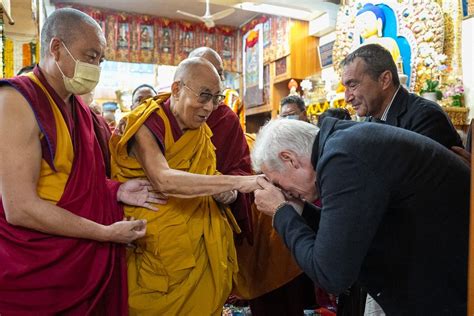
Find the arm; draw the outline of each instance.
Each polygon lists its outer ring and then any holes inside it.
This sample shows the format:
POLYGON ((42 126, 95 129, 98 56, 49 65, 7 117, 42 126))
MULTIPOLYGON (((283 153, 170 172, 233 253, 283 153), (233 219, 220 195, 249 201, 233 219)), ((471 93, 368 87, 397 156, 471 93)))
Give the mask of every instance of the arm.
POLYGON ((40 131, 33 113, 25 99, 15 90, 9 87, 2 87, 0 91, 0 148, 0 190, 6 218, 9 224, 32 229, 48 234, 105 241, 129 242, 144 235, 143 221, 120 222, 107 226, 102 225, 81 217, 41 199, 37 194, 37 186, 40 174, 41 158, 41 147, 39 137, 40 131))
POLYGON ((355 281, 386 209, 390 192, 378 176, 360 161, 355 161, 349 157, 341 155, 328 160, 327 164, 322 168, 321 181, 322 210, 318 230, 314 232, 303 218, 296 213, 291 206, 286 206, 276 213, 274 220, 274 227, 282 237, 285 243, 290 249, 298 264, 306 274, 330 293, 338 294, 350 287, 355 281))
POLYGON ((259 187, 256 181, 257 176, 228 176, 224 175, 214 176, 194 174, 170 168, 162 152, 153 135, 146 126, 142 126, 135 135, 135 141, 132 146, 131 152, 143 167, 155 190, 164 194, 178 197, 189 198, 199 196, 206 196, 213 195, 232 190, 238 190, 245 193, 251 192, 259 187))

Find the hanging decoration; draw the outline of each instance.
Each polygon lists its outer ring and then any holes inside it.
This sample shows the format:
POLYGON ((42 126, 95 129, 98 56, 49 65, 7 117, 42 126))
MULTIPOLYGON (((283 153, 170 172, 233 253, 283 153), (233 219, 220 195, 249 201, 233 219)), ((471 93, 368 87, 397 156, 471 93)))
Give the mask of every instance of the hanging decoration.
POLYGON ((131 38, 131 20, 130 16, 123 14, 119 14, 117 17, 118 23, 115 29, 115 39, 116 55, 115 57, 117 61, 127 61, 131 60, 131 51, 132 47, 131 38))
POLYGON ((172 65, 174 64, 175 48, 176 32, 175 23, 168 19, 156 19, 155 23, 155 27, 157 31, 158 35, 158 39, 159 47, 157 48, 158 54, 158 64, 172 65))
POLYGON ((155 33, 154 22, 152 18, 148 16, 142 16, 136 18, 136 30, 135 34, 137 34, 137 46, 135 50, 138 51, 138 58, 139 62, 146 63, 152 63, 154 59, 155 43, 155 33))
POLYGON ((263 104, 263 53, 263 29, 262 24, 257 24, 254 28, 248 31, 243 38, 243 48, 242 52, 243 56, 243 77, 244 103, 246 107, 254 107, 263 104))
POLYGON ((31 43, 26 43, 22 45, 22 67, 30 66, 32 64, 33 60, 32 56, 31 43))
POLYGON ((237 71, 237 67, 236 48, 236 43, 234 39, 235 35, 235 30, 230 27, 219 27, 217 34, 217 47, 216 51, 218 52, 221 57, 223 61, 224 69, 232 71, 237 71))
POLYGON ((181 60, 185 59, 192 50, 201 46, 208 46, 219 52, 223 59, 225 70, 234 72, 238 70, 237 53, 239 47, 238 40, 238 29, 228 26, 217 26, 213 28, 208 28, 202 23, 196 23, 159 17, 121 12, 111 10, 78 5, 73 5, 66 3, 57 3, 55 7, 72 7, 82 11, 94 18, 101 26, 104 31, 106 40, 108 44, 105 51, 106 60, 145 63, 156 63, 164 65, 177 65, 181 60))
POLYGON ((198 47, 198 42, 196 38, 196 28, 194 24, 190 22, 180 22, 178 25, 178 39, 176 44, 177 50, 177 54, 175 57, 175 64, 177 64, 184 59, 187 58, 188 54, 196 47, 198 47))
POLYGON ((4 42, 4 77, 7 78, 12 78, 14 75, 14 44, 12 40, 7 38, 6 38, 4 42))

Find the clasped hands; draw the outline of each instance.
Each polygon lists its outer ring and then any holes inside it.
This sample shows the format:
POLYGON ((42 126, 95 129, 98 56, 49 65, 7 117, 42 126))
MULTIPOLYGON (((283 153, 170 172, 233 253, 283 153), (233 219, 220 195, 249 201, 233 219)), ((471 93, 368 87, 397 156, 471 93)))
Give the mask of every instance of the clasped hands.
POLYGON ((277 209, 283 202, 288 201, 295 209, 300 215, 302 211, 304 202, 300 200, 293 198, 267 180, 265 177, 258 177, 257 182, 262 188, 255 190, 255 204, 258 210, 269 216, 273 217, 275 214, 277 209))

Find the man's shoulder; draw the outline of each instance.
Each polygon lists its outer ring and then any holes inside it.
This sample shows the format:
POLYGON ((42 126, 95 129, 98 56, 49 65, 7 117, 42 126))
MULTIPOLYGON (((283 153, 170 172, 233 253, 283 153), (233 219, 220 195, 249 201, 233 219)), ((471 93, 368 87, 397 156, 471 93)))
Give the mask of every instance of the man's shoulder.
POLYGON ((436 103, 432 101, 426 99, 413 93, 409 93, 408 98, 407 108, 409 112, 415 115, 416 114, 422 114, 424 115, 428 113, 444 113, 444 112, 441 107, 436 103))

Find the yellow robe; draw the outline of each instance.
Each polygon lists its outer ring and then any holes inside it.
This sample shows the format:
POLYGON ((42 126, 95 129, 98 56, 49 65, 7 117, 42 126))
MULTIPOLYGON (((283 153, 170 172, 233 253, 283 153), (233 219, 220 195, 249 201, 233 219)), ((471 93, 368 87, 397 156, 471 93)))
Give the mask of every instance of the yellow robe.
MULTIPOLYGON (((212 197, 202 197, 186 199, 170 197, 166 205, 160 205, 157 212, 135 207, 125 207, 126 215, 148 220, 146 237, 137 241, 137 249, 129 252, 128 263, 129 305, 131 315, 220 315, 224 304, 231 290, 233 276, 238 270, 232 231, 226 217, 212 197)), ((127 155, 127 143, 148 118, 151 113, 155 112, 163 119, 165 127, 165 156, 170 168, 198 174, 213 175, 216 171, 214 147, 210 140, 212 133, 206 124, 195 130, 188 130, 175 142, 173 138, 169 118, 160 106, 170 95, 162 95, 148 101, 140 106, 124 118, 111 140, 112 166, 112 174, 115 179, 122 181, 146 176, 136 159, 127 155)))
MULTIPOLYGON (((243 299, 249 300, 257 298, 274 290, 286 284, 303 273, 293 258, 288 248, 286 247, 281 238, 272 226, 272 218, 262 213, 257 210, 255 204, 252 203, 253 245, 249 245, 246 239, 237 246, 237 250, 239 269, 233 293, 243 299)), ((252 150, 255 140, 255 136, 250 134, 245 134, 249 149, 252 150)))

